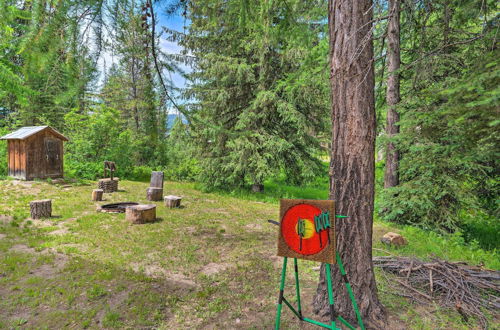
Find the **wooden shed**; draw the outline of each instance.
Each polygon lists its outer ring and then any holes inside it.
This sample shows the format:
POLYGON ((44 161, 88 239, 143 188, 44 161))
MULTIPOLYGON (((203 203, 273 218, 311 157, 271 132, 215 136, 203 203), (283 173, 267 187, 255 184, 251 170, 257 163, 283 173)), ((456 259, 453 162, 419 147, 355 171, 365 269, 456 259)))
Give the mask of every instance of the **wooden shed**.
POLYGON ((0 138, 2 140, 7 140, 8 144, 8 175, 17 179, 30 180, 37 178, 43 179, 48 178, 56 178, 63 177, 63 141, 69 140, 50 126, 34 126, 32 127, 24 127, 17 130, 0 138))

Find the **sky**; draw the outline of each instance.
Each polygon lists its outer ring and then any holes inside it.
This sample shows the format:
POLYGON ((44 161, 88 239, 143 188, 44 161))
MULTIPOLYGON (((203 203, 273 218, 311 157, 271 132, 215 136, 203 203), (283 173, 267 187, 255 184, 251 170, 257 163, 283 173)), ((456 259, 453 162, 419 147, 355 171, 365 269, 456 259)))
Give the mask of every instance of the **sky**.
MULTIPOLYGON (((190 23, 179 13, 168 16, 165 13, 165 8, 157 5, 155 5, 155 13, 157 17, 156 26, 156 33, 160 33, 162 31, 162 27, 166 27, 170 29, 182 32, 184 31, 184 26, 190 23)), ((118 59, 112 55, 109 50, 105 50, 101 55, 98 64, 101 69, 101 76, 99 79, 99 85, 102 85, 104 78, 104 71, 109 69, 113 63, 116 63, 118 59)), ((164 53, 171 54, 179 54, 183 48, 175 42, 171 42, 166 40, 164 35, 162 35, 159 42, 159 46, 164 53)), ((172 80, 173 84, 176 88, 182 88, 186 86, 186 80, 178 73, 167 73, 166 78, 172 80)), ((189 67, 180 64, 180 68, 186 72, 190 71, 189 67)))
MULTIPOLYGON (((155 9, 158 17, 157 20, 157 31, 161 31, 161 28, 164 26, 170 29, 182 32, 184 32, 184 27, 188 25, 189 21, 185 20, 181 13, 177 13, 171 16, 166 16, 164 8, 160 7, 155 9)), ((164 52, 169 54, 174 53, 179 53, 183 48, 176 43, 167 41, 163 36, 160 41, 160 46, 163 51, 164 52)), ((177 73, 171 75, 174 86, 180 88, 184 87, 186 83, 185 79, 177 73)), ((189 68, 185 66, 180 66, 184 71, 189 70, 189 68)))

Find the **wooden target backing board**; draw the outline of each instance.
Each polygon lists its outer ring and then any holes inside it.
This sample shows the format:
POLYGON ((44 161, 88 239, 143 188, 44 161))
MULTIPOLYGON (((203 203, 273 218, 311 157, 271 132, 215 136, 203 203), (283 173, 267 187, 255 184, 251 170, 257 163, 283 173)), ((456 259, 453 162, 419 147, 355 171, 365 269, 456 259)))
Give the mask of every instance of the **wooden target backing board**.
POLYGON ((278 237, 278 256, 295 258, 315 261, 332 264, 336 263, 335 252, 335 214, 334 201, 330 200, 280 199, 280 227, 278 237))

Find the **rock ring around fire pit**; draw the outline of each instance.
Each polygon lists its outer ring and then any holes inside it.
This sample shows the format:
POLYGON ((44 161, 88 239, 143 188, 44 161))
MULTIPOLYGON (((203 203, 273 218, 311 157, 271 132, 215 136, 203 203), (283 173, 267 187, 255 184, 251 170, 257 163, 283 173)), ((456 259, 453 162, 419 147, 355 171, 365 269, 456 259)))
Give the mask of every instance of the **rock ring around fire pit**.
POLYGON ((112 213, 125 213, 127 207, 139 205, 139 203, 133 202, 121 202, 119 203, 105 204, 97 208, 98 213, 99 212, 112 213))

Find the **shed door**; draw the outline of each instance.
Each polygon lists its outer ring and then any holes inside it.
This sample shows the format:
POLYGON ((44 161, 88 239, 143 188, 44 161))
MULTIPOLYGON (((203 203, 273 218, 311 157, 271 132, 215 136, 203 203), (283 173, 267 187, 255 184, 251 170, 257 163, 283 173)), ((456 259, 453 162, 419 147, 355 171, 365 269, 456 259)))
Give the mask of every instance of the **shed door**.
POLYGON ((61 170, 61 141, 57 139, 49 138, 45 138, 45 153, 46 153, 45 157, 47 166, 46 165, 47 175, 55 175, 60 174, 61 170))

